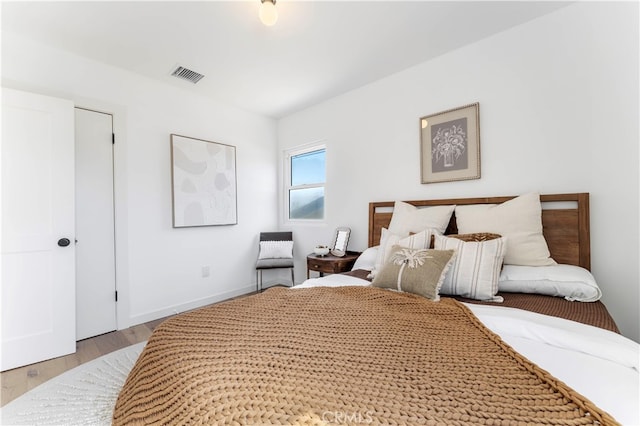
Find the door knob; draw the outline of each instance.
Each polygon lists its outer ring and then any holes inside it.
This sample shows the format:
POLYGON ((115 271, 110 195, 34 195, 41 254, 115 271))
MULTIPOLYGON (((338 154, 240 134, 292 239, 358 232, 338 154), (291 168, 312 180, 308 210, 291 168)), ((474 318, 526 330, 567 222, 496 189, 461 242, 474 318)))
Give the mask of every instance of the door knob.
POLYGON ((70 240, 67 238, 62 238, 58 240, 57 244, 61 247, 65 247, 69 245, 70 244, 70 240))

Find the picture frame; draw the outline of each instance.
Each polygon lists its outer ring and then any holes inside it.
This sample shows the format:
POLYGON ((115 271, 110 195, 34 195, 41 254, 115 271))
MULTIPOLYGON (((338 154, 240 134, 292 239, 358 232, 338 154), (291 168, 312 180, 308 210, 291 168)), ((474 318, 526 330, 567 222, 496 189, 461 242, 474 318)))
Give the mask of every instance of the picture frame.
POLYGON ((342 257, 346 255, 348 243, 350 237, 351 229, 347 227, 338 227, 335 234, 334 238, 333 243, 330 250, 331 254, 337 257, 342 257))
POLYGON ((236 146, 229 145, 175 134, 170 134, 171 150, 172 200, 173 228, 188 227, 226 225, 237 225, 237 187, 236 164, 236 146))
POLYGON ((432 183, 479 179, 481 174, 480 151, 479 102, 425 116, 420 118, 421 176, 421 183, 425 184, 432 183))

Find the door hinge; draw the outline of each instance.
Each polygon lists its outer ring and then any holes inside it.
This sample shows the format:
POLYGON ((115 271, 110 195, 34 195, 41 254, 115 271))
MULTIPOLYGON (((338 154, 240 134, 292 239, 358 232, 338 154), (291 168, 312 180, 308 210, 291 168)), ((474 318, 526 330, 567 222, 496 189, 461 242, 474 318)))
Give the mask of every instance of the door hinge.
POLYGON ((118 293, 119 292, 115 291, 115 302, 118 302, 118 293))
POLYGON ((115 144, 115 135, 116 134, 112 133, 112 144, 115 144))

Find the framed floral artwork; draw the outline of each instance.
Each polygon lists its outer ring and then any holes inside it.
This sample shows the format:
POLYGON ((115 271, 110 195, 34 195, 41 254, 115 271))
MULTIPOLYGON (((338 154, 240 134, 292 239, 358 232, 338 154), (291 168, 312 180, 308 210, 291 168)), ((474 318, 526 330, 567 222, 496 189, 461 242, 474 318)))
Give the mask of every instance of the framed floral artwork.
POLYGON ((480 179, 480 141, 479 118, 479 103, 474 103, 423 117, 420 120, 421 148, 421 183, 449 182, 454 181, 476 179, 480 179))

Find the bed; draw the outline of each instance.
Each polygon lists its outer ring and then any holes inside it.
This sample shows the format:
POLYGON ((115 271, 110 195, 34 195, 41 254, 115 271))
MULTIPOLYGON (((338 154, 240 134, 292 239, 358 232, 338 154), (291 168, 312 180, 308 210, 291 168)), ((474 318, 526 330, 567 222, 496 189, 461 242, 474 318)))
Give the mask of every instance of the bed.
MULTIPOLYGON (((537 250, 526 245, 524 252, 507 252, 509 238, 501 236, 475 241, 456 242, 461 227, 469 228, 468 216, 481 217, 486 206, 515 205, 521 197, 493 197, 468 199, 412 201, 401 204, 413 215, 439 206, 471 206, 471 210, 451 208, 437 236, 403 229, 403 234, 390 233, 401 209, 396 202, 369 203, 369 247, 351 272, 309 280, 293 289, 279 288, 183 314, 166 321, 156 329, 128 377, 115 406, 113 424, 473 424, 640 424, 638 401, 638 344, 620 335, 591 281, 577 291, 572 281, 568 290, 556 281, 531 280, 530 273, 558 269, 546 266, 513 268, 506 264, 508 255, 515 261, 537 250), (509 277, 502 282, 511 292, 489 286, 479 292, 453 291, 459 285, 450 276, 461 275, 461 264, 473 247, 483 255, 495 246, 502 256, 499 267, 486 268, 485 273, 509 277), (429 297, 412 291, 408 264, 421 262, 416 255, 445 264, 430 289, 438 293, 429 297), (394 267, 402 292, 384 288, 391 261, 379 263, 381 250, 388 245, 395 248, 392 258, 408 247, 389 243, 394 238, 424 245, 394 267), (525 275, 531 293, 518 293, 520 273, 525 275), (423 248, 436 244, 457 244, 458 250, 423 248), (453 294, 439 294, 448 285, 453 294)), ((590 270, 588 193, 538 196, 542 231, 551 259, 584 272, 590 270)))

